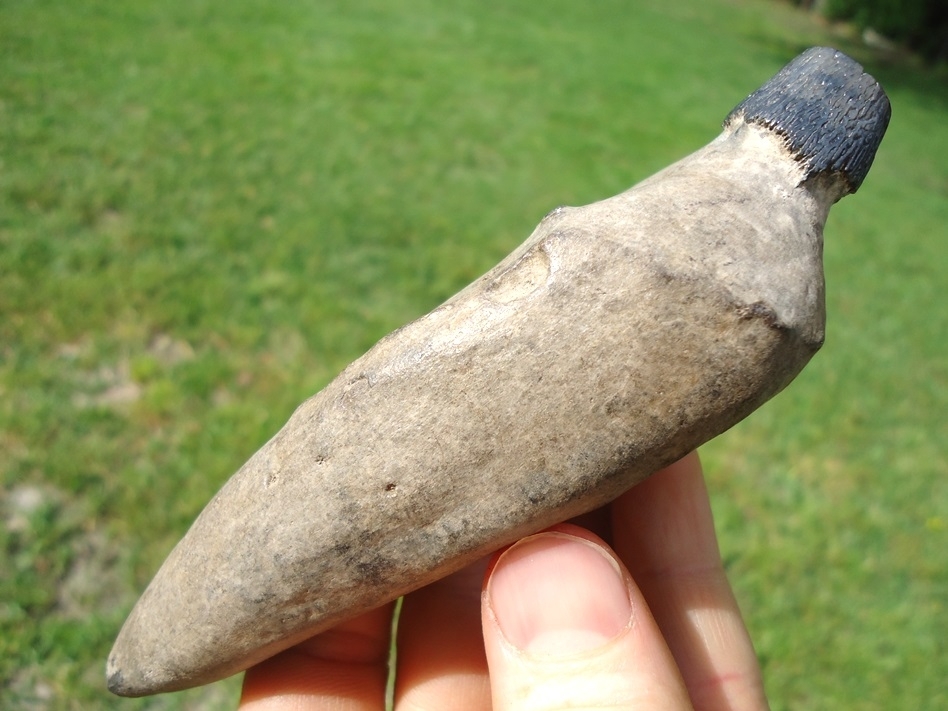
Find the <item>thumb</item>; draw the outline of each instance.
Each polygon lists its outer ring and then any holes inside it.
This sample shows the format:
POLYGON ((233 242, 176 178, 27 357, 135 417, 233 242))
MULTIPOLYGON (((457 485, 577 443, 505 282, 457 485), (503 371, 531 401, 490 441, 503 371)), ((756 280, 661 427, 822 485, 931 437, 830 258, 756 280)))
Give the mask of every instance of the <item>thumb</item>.
POLYGON ((497 556, 486 577, 482 599, 482 617, 494 711, 551 711, 555 709, 691 709, 689 698, 675 663, 643 598, 622 563, 601 539, 578 527, 566 524, 521 540, 497 556))

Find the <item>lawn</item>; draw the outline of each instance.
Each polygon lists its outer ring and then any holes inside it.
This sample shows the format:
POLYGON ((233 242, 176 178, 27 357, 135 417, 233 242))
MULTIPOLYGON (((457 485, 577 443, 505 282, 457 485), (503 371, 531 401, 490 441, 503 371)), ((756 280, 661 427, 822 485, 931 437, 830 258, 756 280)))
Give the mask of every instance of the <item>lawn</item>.
POLYGON ((830 44, 853 54, 883 83, 893 103, 893 121, 864 187, 834 208, 826 233, 829 326, 824 349, 785 393, 703 449, 725 559, 759 653, 774 709, 948 708, 948 357, 948 75, 907 58, 873 54, 854 35, 779 2, 722 0, 477 3, 415 0, 301 3, 12 0, 0 5, 0 575, 0 706, 13 709, 176 709, 233 707, 240 680, 151 699, 119 700, 104 691, 104 660, 124 617, 168 551, 224 480, 282 425, 295 406, 388 332, 439 304, 519 244, 548 210, 612 195, 712 139, 732 107, 807 45, 830 44))

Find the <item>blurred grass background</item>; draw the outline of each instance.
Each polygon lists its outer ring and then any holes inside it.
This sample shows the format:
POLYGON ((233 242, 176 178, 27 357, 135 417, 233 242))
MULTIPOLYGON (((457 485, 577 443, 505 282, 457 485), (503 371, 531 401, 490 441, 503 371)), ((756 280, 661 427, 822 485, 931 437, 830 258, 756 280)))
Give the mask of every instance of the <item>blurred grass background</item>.
POLYGON ((834 208, 826 233, 829 326, 826 347, 787 392, 703 450, 725 558, 758 650, 774 708, 888 709, 948 707, 948 426, 948 283, 948 75, 901 55, 879 55, 860 46, 855 33, 778 2, 721 0, 478 3, 419 0, 277 3, 262 0, 62 3, 16 0, 0 4, 0 547, 0 706, 7 708, 230 708, 240 680, 151 699, 119 700, 103 691, 104 660, 120 624, 160 562, 221 483, 282 425, 295 406, 383 335, 437 305, 521 243, 548 209, 612 195, 713 139, 729 109, 805 47, 828 43, 852 54, 883 83, 894 105, 891 127, 863 189, 834 208))

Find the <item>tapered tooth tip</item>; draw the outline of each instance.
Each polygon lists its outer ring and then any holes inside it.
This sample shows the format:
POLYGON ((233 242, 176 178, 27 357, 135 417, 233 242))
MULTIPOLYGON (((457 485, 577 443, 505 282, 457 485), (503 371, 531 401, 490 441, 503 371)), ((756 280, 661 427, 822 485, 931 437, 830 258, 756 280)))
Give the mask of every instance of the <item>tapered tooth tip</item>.
POLYGON ((150 635, 138 625, 139 621, 134 612, 120 633, 107 659, 105 674, 107 687, 110 692, 122 697, 136 697, 193 686, 193 684, 177 684, 174 662, 174 656, 177 651, 172 640, 165 640, 165 647, 155 647, 154 640, 155 635, 150 635))
POLYGON ((125 696, 131 696, 136 694, 134 688, 130 687, 121 668, 116 667, 110 658, 106 674, 106 685, 109 691, 116 695, 125 696))
POLYGON ((107 675, 106 683, 109 690, 111 692, 118 695, 125 695, 126 687, 124 682, 123 673, 119 670, 111 671, 107 675))
POLYGON ((725 121, 725 127, 742 118, 745 122, 762 125, 783 136, 790 151, 803 163, 807 177, 821 173, 839 173, 847 180, 850 192, 856 191, 868 173, 891 116, 891 109, 887 96, 877 81, 863 70, 862 66, 843 53, 830 48, 815 47, 801 54, 734 109, 725 121))
POLYGON ((108 659, 106 671, 106 685, 110 692, 122 696, 135 696, 142 695, 142 692, 147 693, 147 690, 140 689, 140 685, 135 683, 133 679, 129 679, 124 670, 130 668, 122 656, 114 648, 108 659))

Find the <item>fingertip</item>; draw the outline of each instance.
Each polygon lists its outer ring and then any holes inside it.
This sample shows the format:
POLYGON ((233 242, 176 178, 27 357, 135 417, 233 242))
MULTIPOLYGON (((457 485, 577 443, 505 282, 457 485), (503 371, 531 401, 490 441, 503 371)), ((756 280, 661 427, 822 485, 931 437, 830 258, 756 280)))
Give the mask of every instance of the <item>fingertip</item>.
POLYGON ((493 567, 486 586, 486 604, 506 641, 526 654, 541 657, 554 657, 579 653, 602 645, 615 637, 631 625, 632 609, 629 588, 625 573, 618 560, 598 542, 561 527, 522 540, 502 553, 493 567), (597 605, 587 604, 595 596, 597 605))
POLYGON ((687 696, 676 668, 641 595, 619 558, 598 537, 574 526, 566 525, 523 539, 498 555, 489 570, 482 598, 483 623, 494 709, 528 710, 570 707, 599 708, 645 703, 666 709, 687 708, 687 696))

